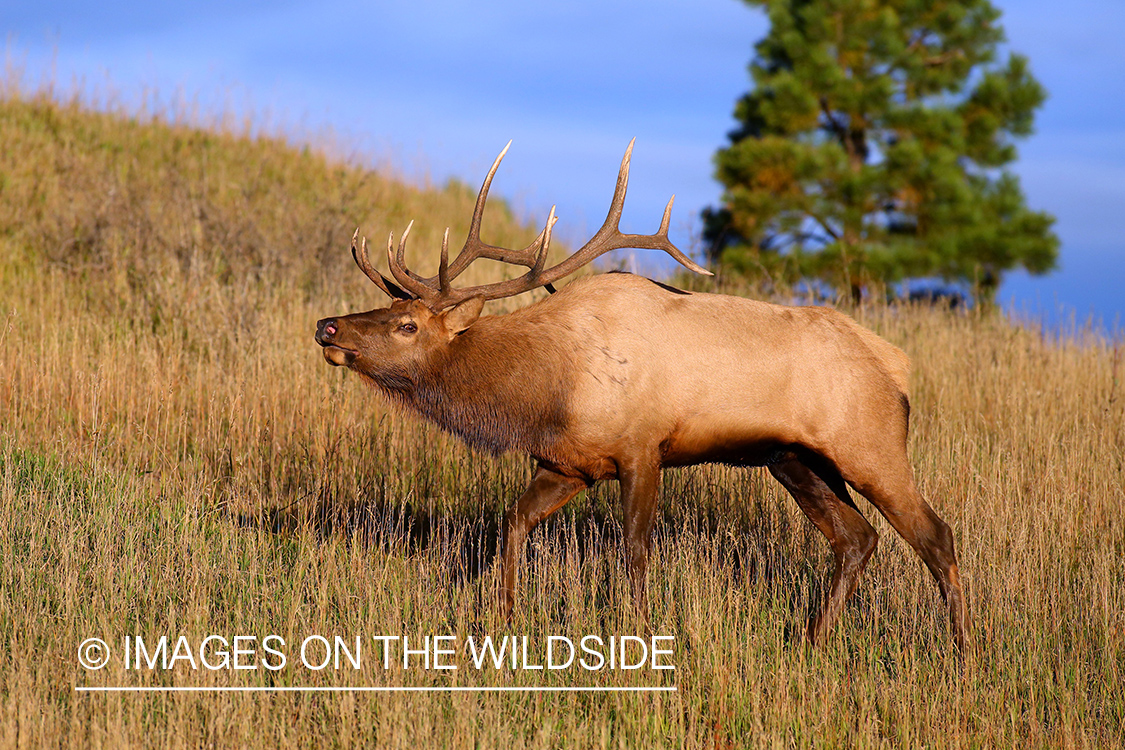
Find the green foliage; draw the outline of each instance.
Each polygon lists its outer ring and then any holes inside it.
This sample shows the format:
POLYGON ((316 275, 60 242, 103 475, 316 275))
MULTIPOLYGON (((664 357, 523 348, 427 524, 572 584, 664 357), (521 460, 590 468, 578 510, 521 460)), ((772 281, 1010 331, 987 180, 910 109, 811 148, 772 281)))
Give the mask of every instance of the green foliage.
POLYGON ((704 210, 705 234, 713 258, 736 270, 790 283, 813 278, 858 296, 862 289, 914 276, 971 283, 983 298, 993 295, 1003 272, 1017 267, 1041 274, 1054 268, 1059 244, 1049 214, 1028 209, 1017 178, 1004 168, 1017 158, 1013 139, 1031 134, 1034 112, 1046 98, 1025 57, 1013 53, 1002 64, 996 61, 996 46, 1004 40, 997 10, 985 0, 745 0, 768 11, 771 27, 749 68, 755 87, 738 102, 734 115, 741 125, 730 134, 731 145, 716 152, 716 175, 725 187, 722 207, 704 210))

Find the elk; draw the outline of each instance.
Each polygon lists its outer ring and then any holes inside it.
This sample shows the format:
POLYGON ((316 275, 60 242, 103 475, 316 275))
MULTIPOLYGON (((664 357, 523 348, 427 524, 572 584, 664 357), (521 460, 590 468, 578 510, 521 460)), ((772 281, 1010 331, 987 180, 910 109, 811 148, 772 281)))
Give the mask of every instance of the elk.
POLYGON ((849 495, 848 486, 867 499, 912 546, 933 575, 948 606, 956 646, 967 645, 967 614, 950 527, 932 510, 916 488, 907 452, 909 359, 900 350, 840 312, 824 307, 790 307, 724 295, 687 292, 639 276, 617 273, 585 276, 533 304, 505 315, 481 316, 485 302, 552 285, 608 251, 621 248, 660 249, 694 272, 711 275, 669 242, 671 198, 655 235, 624 234, 619 230, 633 143, 623 157, 607 219, 590 240, 561 263, 545 267, 556 213, 553 207, 542 231, 525 249, 500 248, 480 241, 481 221, 491 182, 508 147, 497 157, 478 195, 466 243, 451 263, 446 229, 437 276, 424 278, 406 267, 404 256, 410 225, 395 248, 393 235, 388 239, 387 259, 394 282, 372 267, 365 239, 351 250, 358 267, 393 301, 389 307, 319 320, 315 336, 329 364, 348 367, 394 402, 486 452, 519 451, 537 462, 530 485, 503 519, 499 607, 504 618, 512 617, 517 570, 529 531, 593 483, 614 478, 620 482, 626 562, 635 605, 647 622, 646 577, 661 469, 705 463, 766 467, 828 540, 836 560, 828 594, 809 621, 806 636, 815 645, 830 632, 876 546, 878 536, 849 495), (479 257, 527 267, 521 277, 457 289, 451 282, 479 257))

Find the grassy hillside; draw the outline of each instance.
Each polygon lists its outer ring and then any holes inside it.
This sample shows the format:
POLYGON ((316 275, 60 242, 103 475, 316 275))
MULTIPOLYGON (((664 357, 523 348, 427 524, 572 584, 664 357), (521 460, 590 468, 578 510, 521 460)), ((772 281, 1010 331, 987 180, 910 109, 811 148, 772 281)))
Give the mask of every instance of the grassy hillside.
MULTIPOLYGON (((719 747, 742 746, 1107 746, 1125 742, 1125 519, 1125 364, 1122 349, 1083 331, 1057 341, 985 314, 954 314, 923 308, 862 308, 853 313, 914 358, 912 455, 921 489, 955 530, 979 650, 960 670, 936 589, 916 557, 868 504, 859 505, 883 537, 853 603, 824 649, 809 651, 791 637, 825 587, 831 562, 826 543, 764 471, 702 467, 666 472, 650 579, 654 631, 676 635, 675 672, 655 676, 676 693, 522 693, 84 694, 78 685, 566 685, 580 682, 572 673, 351 671, 127 671, 117 662, 91 673, 77 663, 78 643, 95 635, 115 645, 125 636, 279 634, 290 644, 307 635, 562 634, 640 634, 620 559, 617 488, 604 485, 584 494, 533 535, 511 630, 493 619, 495 534, 501 514, 531 477, 525 457, 482 457, 414 419, 397 414, 352 376, 326 366, 311 337, 317 318, 383 303, 344 251, 356 224, 375 236, 417 217, 415 247, 432 253, 446 224, 463 237, 474 195, 462 188, 425 192, 278 142, 94 113, 73 104, 8 93, 0 111, 0 747, 243 746, 719 747)), ((526 243, 536 230, 518 226, 496 201, 485 232, 498 243, 526 243)), ((579 674, 584 685, 651 685, 652 674, 579 674)))
MULTIPOLYGON (((411 219, 418 220, 412 235, 413 262, 428 273, 436 263, 442 230, 449 225, 454 237, 465 235, 476 191, 454 183, 441 190, 419 190, 358 167, 332 162, 313 149, 292 147, 278 138, 245 136, 242 128, 227 132, 211 132, 157 118, 91 112, 74 99, 62 104, 44 95, 27 96, 10 89, 4 95, 0 121, 0 235, 6 246, 6 260, 42 264, 114 286, 123 305, 138 296, 155 302, 154 283, 219 284, 238 289, 254 283, 281 284, 316 293, 369 283, 355 271, 347 248, 356 225, 374 239, 375 257, 381 256, 388 230, 399 234, 411 219)), ((516 223, 500 197, 490 200, 485 231, 493 241, 514 243, 528 233, 516 223)))

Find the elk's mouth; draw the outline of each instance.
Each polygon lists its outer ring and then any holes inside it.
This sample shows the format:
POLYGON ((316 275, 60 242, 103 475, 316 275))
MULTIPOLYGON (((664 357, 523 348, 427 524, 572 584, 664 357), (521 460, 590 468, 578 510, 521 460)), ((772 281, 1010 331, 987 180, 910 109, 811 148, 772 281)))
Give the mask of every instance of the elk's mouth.
POLYGON ((322 344, 324 357, 327 362, 334 366, 348 366, 352 364, 358 356, 358 352, 331 344, 322 344))

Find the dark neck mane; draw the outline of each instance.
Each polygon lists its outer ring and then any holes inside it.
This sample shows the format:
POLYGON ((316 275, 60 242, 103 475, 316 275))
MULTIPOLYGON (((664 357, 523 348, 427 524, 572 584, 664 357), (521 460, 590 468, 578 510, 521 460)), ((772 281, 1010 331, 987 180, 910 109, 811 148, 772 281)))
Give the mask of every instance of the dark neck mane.
POLYGON ((564 362, 566 346, 560 347, 556 337, 545 336, 543 326, 514 315, 483 318, 456 338, 449 347, 409 377, 402 387, 382 388, 400 402, 477 448, 498 454, 507 451, 517 451, 547 458, 567 426, 568 373, 574 370, 564 362))

